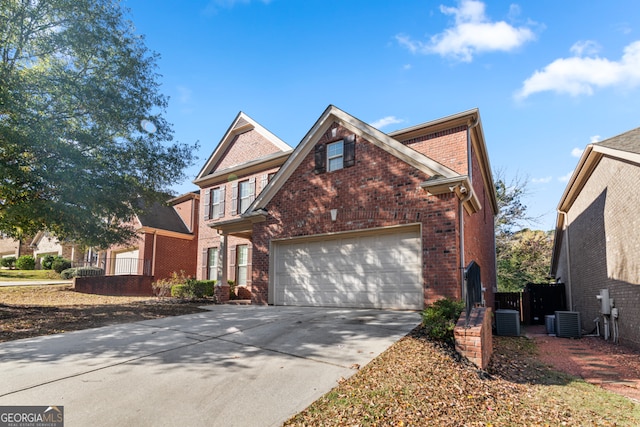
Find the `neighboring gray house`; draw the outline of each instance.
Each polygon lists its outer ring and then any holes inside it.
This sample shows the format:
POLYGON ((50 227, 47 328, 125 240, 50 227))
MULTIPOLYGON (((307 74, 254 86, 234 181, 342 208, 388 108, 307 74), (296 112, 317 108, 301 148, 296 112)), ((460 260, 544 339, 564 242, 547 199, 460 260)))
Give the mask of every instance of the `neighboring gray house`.
POLYGON ((570 310, 580 312, 583 330, 590 331, 595 327, 594 319, 599 318, 602 332, 603 320, 600 302, 597 298, 601 289, 607 289, 618 311, 619 341, 640 349, 640 190, 640 127, 607 140, 587 146, 559 202, 551 271, 558 282, 566 283, 567 300, 570 310))

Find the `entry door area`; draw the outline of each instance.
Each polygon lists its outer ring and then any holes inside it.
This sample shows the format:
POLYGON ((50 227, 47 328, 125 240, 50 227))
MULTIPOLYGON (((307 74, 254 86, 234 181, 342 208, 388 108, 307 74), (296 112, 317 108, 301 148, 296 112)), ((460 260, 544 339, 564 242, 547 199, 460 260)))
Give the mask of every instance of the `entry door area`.
POLYGON ((273 258, 271 268, 270 302, 280 305, 370 308, 420 309, 425 305, 422 281, 422 244, 418 227, 401 227, 362 233, 351 232, 338 235, 272 242, 273 258))

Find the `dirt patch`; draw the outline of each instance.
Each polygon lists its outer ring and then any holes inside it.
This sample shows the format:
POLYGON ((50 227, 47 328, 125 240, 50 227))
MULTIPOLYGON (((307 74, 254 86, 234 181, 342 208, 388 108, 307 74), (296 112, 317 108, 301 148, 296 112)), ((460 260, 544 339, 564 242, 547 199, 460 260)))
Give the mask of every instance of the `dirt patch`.
POLYGON ((0 288, 0 342, 110 325, 194 313, 202 311, 199 306, 211 304, 212 300, 187 301, 142 297, 129 297, 94 295, 75 292, 71 285, 49 285, 45 286, 21 286, 0 288))

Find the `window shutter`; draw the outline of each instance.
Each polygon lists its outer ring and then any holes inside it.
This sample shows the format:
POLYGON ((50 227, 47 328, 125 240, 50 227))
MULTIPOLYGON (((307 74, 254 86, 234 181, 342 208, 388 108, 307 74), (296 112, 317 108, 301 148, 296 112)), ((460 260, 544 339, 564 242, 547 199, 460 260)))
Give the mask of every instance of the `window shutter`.
POLYGON ((233 280, 235 283, 236 277, 236 264, 237 258, 236 251, 236 247, 235 245, 230 247, 230 255, 229 259, 230 263, 230 267, 228 273, 228 280, 233 280))
POLYGON ((219 218, 220 218, 224 217, 225 213, 225 193, 226 185, 223 184, 220 188, 220 201, 219 218))
POLYGON ((208 248, 203 248, 202 251, 202 261, 201 280, 207 280, 208 278, 208 248))
POLYGON ((238 202, 238 185, 237 181, 233 181, 235 182, 232 182, 232 198, 231 215, 235 215, 237 214, 238 202))
POLYGON ((344 140, 344 167, 350 167, 355 165, 355 148, 356 134, 347 136, 344 140))
POLYGON ((251 203, 255 200, 256 188, 256 180, 255 176, 249 179, 249 203, 251 203))
POLYGON ((326 172, 326 148, 325 144, 320 144, 315 147, 315 173, 318 174, 326 172))
POLYGON ((210 196, 211 190, 206 188, 204 196, 204 220, 208 220, 210 216, 210 196))
POLYGON ((268 182, 268 174, 263 174, 261 180, 261 192, 267 186, 268 182))

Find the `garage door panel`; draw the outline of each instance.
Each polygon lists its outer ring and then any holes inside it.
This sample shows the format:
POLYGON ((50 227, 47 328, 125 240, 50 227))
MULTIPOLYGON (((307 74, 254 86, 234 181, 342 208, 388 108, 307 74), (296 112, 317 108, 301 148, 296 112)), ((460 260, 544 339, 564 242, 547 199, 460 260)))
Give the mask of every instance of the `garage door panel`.
POLYGON ((274 300, 275 304, 292 305, 421 309, 424 301, 422 285, 421 239, 417 227, 411 230, 392 233, 384 230, 379 234, 362 234, 347 236, 316 238, 304 241, 274 243, 274 300))

